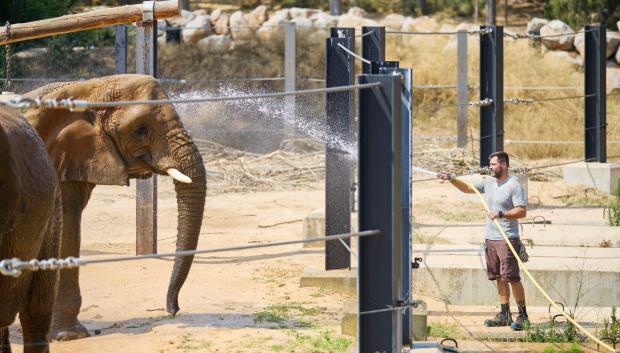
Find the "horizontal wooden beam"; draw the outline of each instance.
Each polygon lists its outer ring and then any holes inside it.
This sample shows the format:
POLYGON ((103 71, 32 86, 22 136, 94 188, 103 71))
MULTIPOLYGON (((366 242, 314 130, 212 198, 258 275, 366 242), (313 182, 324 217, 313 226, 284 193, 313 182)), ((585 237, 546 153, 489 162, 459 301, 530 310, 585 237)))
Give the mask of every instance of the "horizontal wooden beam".
MULTIPOLYGON (((61 34, 105 27, 118 24, 122 24, 141 21, 143 18, 143 4, 136 4, 116 7, 63 16, 54 18, 24 23, 10 24, 10 35, 7 39, 7 30, 6 26, 0 28, 0 45, 61 34)), ((168 0, 166 1, 155 1, 154 12, 154 18, 159 19, 180 16, 179 0, 168 0)))

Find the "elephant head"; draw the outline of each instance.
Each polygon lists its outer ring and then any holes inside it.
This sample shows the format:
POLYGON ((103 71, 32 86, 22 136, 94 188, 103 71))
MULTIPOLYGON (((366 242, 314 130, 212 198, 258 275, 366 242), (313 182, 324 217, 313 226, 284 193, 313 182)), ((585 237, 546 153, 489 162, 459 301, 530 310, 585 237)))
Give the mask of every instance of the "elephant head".
MULTIPOLYGON (((37 130, 45 143, 61 181, 80 181, 93 184, 128 185, 130 178, 144 178, 154 174, 170 174, 174 179, 178 208, 178 227, 177 250, 192 250, 196 248, 202 222, 206 192, 206 174, 201 155, 171 104, 147 105, 143 104, 129 106, 89 110, 85 112, 69 112, 65 110, 40 109, 29 111, 26 117, 37 130)), ((142 75, 117 75, 84 81, 51 84, 30 92, 28 96, 46 98, 71 98, 92 101, 103 101, 167 99, 167 95, 153 77, 142 75)), ((178 294, 187 276, 193 260, 192 256, 176 257, 167 295, 167 311, 174 315, 179 311, 178 294)))

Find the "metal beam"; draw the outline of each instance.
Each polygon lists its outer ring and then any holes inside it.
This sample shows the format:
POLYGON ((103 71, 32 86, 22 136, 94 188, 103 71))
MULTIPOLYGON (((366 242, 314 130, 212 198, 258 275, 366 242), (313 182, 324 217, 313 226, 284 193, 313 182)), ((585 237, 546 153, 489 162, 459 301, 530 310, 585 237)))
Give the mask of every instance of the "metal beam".
MULTIPOLYGON (((293 22, 287 22, 284 29, 285 33, 284 40, 284 78, 285 76, 284 89, 287 93, 296 90, 296 24, 293 22)), ((284 98, 285 105, 284 114, 284 126, 286 126, 289 134, 294 135, 297 131, 296 102, 296 96, 291 95, 284 98)))
POLYGON ((468 68, 467 56, 468 54, 468 33, 464 30, 459 30, 456 35, 457 39, 457 75, 456 79, 457 85, 457 101, 456 116, 457 138, 457 147, 461 148, 466 147, 468 139, 467 131, 468 125, 468 108, 467 104, 468 100, 468 76, 467 78, 468 68))
MULTIPOLYGON (((411 171, 412 146, 411 133, 412 127, 411 123, 412 113, 412 94, 413 70, 409 68, 380 68, 379 74, 389 74, 398 73, 401 77, 403 82, 401 96, 401 134, 400 138, 401 148, 401 220, 402 228, 401 248, 402 252, 401 257, 401 300, 408 302, 412 301, 412 230, 411 226, 412 216, 412 195, 411 182, 412 178, 411 171)), ((412 341, 412 311, 410 307, 403 311, 402 326, 402 343, 405 345, 410 345, 412 341)))
POLYGON ((483 30, 489 28, 493 31, 489 33, 480 33, 480 99, 483 100, 487 98, 492 99, 493 104, 480 107, 480 166, 485 167, 489 165, 488 157, 492 153, 498 151, 503 150, 503 138, 504 140, 503 122, 503 26, 480 26, 483 30))
POLYGON ((125 24, 121 24, 119 25, 115 25, 115 74, 123 74, 127 73, 127 28, 125 24))
MULTIPOLYGON (((370 61, 385 61, 385 27, 370 27, 362 26, 362 57, 370 61)), ((365 75, 371 73, 371 64, 363 63, 362 66, 362 71, 365 75)))
MULTIPOLYGON (((350 126, 353 119, 354 110, 351 105, 354 98, 354 91, 326 93, 326 115, 327 131, 326 160, 325 202, 325 232, 326 236, 350 232, 351 222, 351 202, 350 198, 351 182, 351 158, 342 153, 346 146, 352 143, 350 126)), ((337 36, 326 39, 326 87, 344 86, 353 84, 355 79, 355 59, 340 48, 339 44, 355 52, 354 28, 333 28, 332 34, 337 36)), ((346 247, 339 241, 326 241, 325 256, 325 270, 350 268, 351 264, 350 254, 346 247)), ((343 240, 350 248, 350 239, 343 240)))
POLYGON ((380 229, 383 235, 370 239, 360 239, 358 259, 359 263, 358 281, 359 317, 358 328, 359 352, 370 353, 381 352, 400 353, 402 348, 402 315, 399 309, 369 314, 362 314, 367 311, 387 308, 400 305, 402 289, 401 282, 402 251, 401 196, 402 181, 401 156, 401 104, 402 84, 400 75, 360 75, 359 84, 381 82, 381 87, 360 90, 359 95, 359 184, 359 230, 380 229))
POLYGON ((602 26, 585 26, 585 60, 584 65, 585 107, 584 129, 585 147, 585 160, 594 160, 600 163, 605 163, 607 158, 606 147, 606 38, 606 29, 602 26))
POLYGON ((496 5, 495 0, 487 0, 486 13, 487 15, 486 20, 486 24, 491 26, 495 26, 496 24, 496 5))
MULTIPOLYGON (((139 255, 148 254, 157 252, 157 176, 155 175, 147 179, 136 179, 136 253, 139 255)), ((136 43, 136 73, 141 74, 150 75, 156 77, 157 67, 156 68, 157 56, 157 30, 156 21, 153 11, 154 2, 145 0, 144 5, 143 21, 137 22, 136 43)))

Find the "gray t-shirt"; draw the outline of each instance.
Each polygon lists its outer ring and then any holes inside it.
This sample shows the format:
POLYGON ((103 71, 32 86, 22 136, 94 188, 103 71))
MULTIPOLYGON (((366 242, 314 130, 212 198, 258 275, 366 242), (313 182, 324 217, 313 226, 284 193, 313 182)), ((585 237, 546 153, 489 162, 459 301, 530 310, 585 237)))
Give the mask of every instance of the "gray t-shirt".
MULTIPOLYGON (((518 206, 526 206, 527 204, 523 187, 510 175, 507 179, 500 183, 493 177, 487 177, 475 184, 479 192, 483 193, 486 201, 491 211, 497 212, 501 211, 504 212, 512 209, 518 206)), ((511 220, 503 218, 498 220, 509 238, 514 238, 519 236, 519 224, 517 220, 511 220)), ((503 237, 494 222, 485 216, 486 221, 485 234, 486 239, 493 240, 502 240, 503 237)))

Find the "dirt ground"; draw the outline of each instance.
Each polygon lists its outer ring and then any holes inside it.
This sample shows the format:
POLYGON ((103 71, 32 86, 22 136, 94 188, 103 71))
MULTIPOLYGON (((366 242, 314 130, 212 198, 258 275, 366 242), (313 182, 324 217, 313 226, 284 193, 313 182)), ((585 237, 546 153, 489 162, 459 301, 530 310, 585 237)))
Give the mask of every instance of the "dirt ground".
MULTIPOLYGON (((340 321, 344 303, 353 299, 345 295, 316 288, 299 288, 299 280, 304 268, 311 265, 321 267, 324 261, 322 249, 289 246, 196 256, 193 267, 180 295, 181 312, 174 319, 165 312, 165 295, 172 266, 170 259, 87 265, 81 269, 82 310, 79 318, 93 334, 90 338, 68 342, 52 342, 52 352, 329 352, 349 351, 356 346, 350 337, 340 335, 340 321)), ((323 181, 318 181, 279 191, 209 192, 199 247, 210 248, 259 243, 301 238, 302 219, 312 211, 324 206, 323 181)), ((82 257, 95 258, 133 254, 135 250, 135 187, 97 186, 84 215, 82 225, 82 257)), ((456 197, 450 185, 436 181, 413 184, 414 210, 421 220, 434 220, 437 216, 430 205, 454 208, 470 207, 470 211, 483 216, 482 208, 456 197)), ((173 251, 176 233, 176 201, 171 179, 159 176, 159 252, 173 251)), ((537 195, 547 205, 570 203, 570 195, 582 195, 579 189, 566 187, 557 179, 544 182, 529 181, 530 195, 537 195)), ((22 352, 20 328, 16 323, 10 329, 16 352, 22 352)), ((466 315, 459 319, 462 326, 479 325, 480 317, 466 315)), ((441 311, 444 305, 429 298, 430 310, 441 311)), ((492 312, 494 308, 491 303, 482 312, 492 312)), ((424 175, 415 175, 414 179, 429 178, 424 175)))

